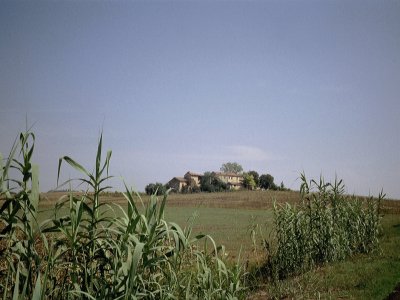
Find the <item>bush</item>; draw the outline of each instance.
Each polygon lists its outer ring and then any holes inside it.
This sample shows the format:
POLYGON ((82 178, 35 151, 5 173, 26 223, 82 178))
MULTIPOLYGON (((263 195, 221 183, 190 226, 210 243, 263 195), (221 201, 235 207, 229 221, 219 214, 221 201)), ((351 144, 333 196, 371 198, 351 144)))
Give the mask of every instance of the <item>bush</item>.
POLYGON ((187 185, 182 188, 181 193, 187 194, 190 193, 197 193, 201 192, 201 190, 199 186, 195 185, 187 185))

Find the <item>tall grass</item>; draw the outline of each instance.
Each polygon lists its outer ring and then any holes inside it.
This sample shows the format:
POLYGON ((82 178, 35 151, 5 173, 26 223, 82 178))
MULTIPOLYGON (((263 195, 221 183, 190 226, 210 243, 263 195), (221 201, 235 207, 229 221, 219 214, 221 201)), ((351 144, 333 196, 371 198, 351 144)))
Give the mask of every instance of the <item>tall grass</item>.
POLYGON ((183 228, 173 222, 167 222, 164 217, 167 194, 160 200, 155 196, 144 202, 139 194, 135 193, 126 186, 124 196, 127 202, 127 209, 117 205, 110 205, 101 201, 101 195, 111 188, 107 185, 111 151, 102 158, 102 135, 100 137, 97 149, 94 171, 90 172, 80 164, 68 156, 60 158, 58 172, 59 178, 63 162, 81 173, 83 177, 77 180, 88 187, 82 195, 69 194, 60 198, 55 207, 54 216, 38 225, 36 218, 39 197, 38 168, 30 163, 34 147, 34 134, 29 132, 20 135, 19 143, 15 143, 6 162, 1 159, 0 198, 4 199, 1 208, 1 245, 0 260, 1 264, 0 285, 3 299, 19 299, 23 298, 42 299, 73 299, 77 298, 98 299, 235 299, 244 297, 245 288, 243 284, 244 272, 239 262, 231 268, 222 260, 224 247, 217 247, 212 237, 204 235, 192 236, 191 227, 183 228), (17 168, 23 180, 8 177, 10 168, 17 168), (21 158, 15 156, 19 149, 21 158))
POLYGON ((40 269, 41 254, 37 250, 36 245, 37 239, 40 234, 36 220, 39 197, 38 166, 31 164, 31 158, 33 153, 35 137, 33 133, 29 132, 19 134, 19 138, 13 145, 9 156, 4 163, 0 154, 1 161, 0 165, 1 169, 0 178, 0 199, 4 199, 0 209, 1 222, 0 227, 1 250, 0 251, 2 271, 0 275, 2 280, 4 296, 6 298, 7 292, 13 290, 14 297, 18 297, 19 293, 26 294, 32 294, 35 289, 35 281, 39 275, 40 269), (21 177, 20 179, 10 178, 9 174, 12 169, 21 177), (21 159, 16 159, 17 154, 21 159))
POLYGON ((273 278, 284 278, 290 275, 302 273, 317 265, 343 260, 347 257, 357 253, 368 253, 377 249, 380 224, 379 210, 381 201, 385 196, 381 193, 376 201, 372 197, 364 201, 354 197, 344 196, 344 186, 342 181, 335 180, 334 183, 325 183, 322 177, 318 182, 312 179, 309 183, 303 173, 301 177, 302 182, 300 191, 302 198, 300 205, 274 205, 274 239, 265 245, 269 253, 268 263, 269 271, 273 278))

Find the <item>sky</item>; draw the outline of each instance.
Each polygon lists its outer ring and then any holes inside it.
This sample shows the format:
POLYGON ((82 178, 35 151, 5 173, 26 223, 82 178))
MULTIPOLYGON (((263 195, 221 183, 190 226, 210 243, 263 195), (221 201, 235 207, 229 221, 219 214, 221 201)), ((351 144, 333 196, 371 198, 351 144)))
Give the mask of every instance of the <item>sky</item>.
MULTIPOLYGON (((34 162, 40 165, 40 190, 46 191, 56 187, 58 159, 65 155, 71 156, 88 169, 93 171, 99 135, 103 132, 104 150, 112 150, 110 174, 116 176, 111 182, 115 189, 121 189, 123 182, 141 192, 150 181, 166 183, 175 176, 182 176, 189 170, 195 172, 218 171, 223 163, 234 161, 242 165, 245 171, 255 170, 261 174, 271 174, 278 185, 283 181, 286 187, 296 190, 300 187, 299 175, 303 171, 309 179, 322 177, 329 181, 337 177, 344 180, 347 193, 361 195, 377 195, 382 188, 389 198, 400 199, 400 1, 207 1, 0 1, 0 152, 7 156, 16 136, 26 128, 26 118, 36 134, 34 162)), ((65 164, 60 171, 62 180, 75 177, 76 173, 65 164)))

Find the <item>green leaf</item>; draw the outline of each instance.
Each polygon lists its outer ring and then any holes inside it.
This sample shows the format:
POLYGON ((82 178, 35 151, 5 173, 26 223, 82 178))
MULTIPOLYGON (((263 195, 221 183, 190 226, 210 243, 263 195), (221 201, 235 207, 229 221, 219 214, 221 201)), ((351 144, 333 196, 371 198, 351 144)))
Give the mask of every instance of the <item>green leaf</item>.
POLYGON ((40 300, 42 298, 41 295, 42 288, 41 283, 40 272, 37 277, 35 286, 32 297, 32 300, 40 300))
POLYGON ((132 259, 132 261, 130 273, 131 273, 130 276, 135 276, 137 272, 138 265, 143 253, 144 243, 138 243, 135 247, 132 259))
POLYGON ((59 178, 61 166, 63 160, 65 161, 71 166, 78 171, 91 178, 93 178, 92 177, 88 171, 82 166, 74 160, 71 158, 67 156, 65 156, 59 159, 58 169, 57 182, 57 186, 58 184, 59 178))
POLYGON ((102 132, 100 135, 100 139, 99 139, 97 152, 96 159, 96 176, 101 174, 100 169, 101 160, 102 144, 102 132))
POLYGON ((14 288, 13 296, 13 300, 18 300, 19 298, 19 281, 20 269, 18 265, 18 267, 16 277, 14 288))
POLYGON ((28 218, 31 223, 36 217, 39 201, 39 166, 35 164, 32 167, 32 176, 31 191, 29 195, 29 199, 32 206, 31 214, 29 214, 28 218))

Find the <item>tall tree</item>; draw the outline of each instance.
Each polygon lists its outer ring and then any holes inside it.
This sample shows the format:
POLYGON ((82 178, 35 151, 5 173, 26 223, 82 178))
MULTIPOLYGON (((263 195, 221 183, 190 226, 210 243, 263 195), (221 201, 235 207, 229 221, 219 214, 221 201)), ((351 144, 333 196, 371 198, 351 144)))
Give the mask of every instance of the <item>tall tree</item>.
POLYGON ((258 172, 254 171, 250 171, 248 172, 247 173, 247 174, 252 175, 255 182, 256 187, 260 186, 259 185, 259 176, 258 172))
POLYGON ((155 183, 151 183, 146 186, 145 189, 146 194, 151 195, 157 193, 157 195, 162 195, 166 193, 167 189, 162 183, 157 182, 155 183))
POLYGON ((254 180, 253 175, 249 174, 250 173, 245 173, 243 176, 243 186, 248 189, 251 190, 253 190, 255 188, 256 184, 254 180))
POLYGON ((274 178, 272 175, 268 174, 264 174, 260 176, 259 180, 259 184, 261 188, 266 189, 276 189, 276 186, 274 182, 274 178))
POLYGON ((221 166, 220 171, 226 173, 233 173, 238 174, 242 172, 243 171, 243 167, 239 164, 235 162, 229 162, 225 163, 221 166))
POLYGON ((201 190, 207 192, 213 192, 224 191, 228 189, 228 185, 224 182, 218 178, 214 172, 205 172, 200 181, 201 190))

